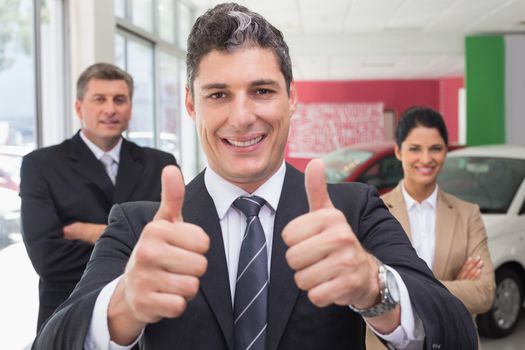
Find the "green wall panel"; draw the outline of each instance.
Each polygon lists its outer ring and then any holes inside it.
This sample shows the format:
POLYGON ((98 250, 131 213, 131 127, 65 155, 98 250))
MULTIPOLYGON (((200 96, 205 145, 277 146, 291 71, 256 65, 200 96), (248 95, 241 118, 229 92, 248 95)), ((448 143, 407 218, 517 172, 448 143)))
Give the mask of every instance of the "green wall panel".
POLYGON ((475 145, 505 143, 505 53, 504 38, 500 36, 467 36, 466 41, 465 53, 466 61, 466 93, 467 115, 467 145, 475 145))

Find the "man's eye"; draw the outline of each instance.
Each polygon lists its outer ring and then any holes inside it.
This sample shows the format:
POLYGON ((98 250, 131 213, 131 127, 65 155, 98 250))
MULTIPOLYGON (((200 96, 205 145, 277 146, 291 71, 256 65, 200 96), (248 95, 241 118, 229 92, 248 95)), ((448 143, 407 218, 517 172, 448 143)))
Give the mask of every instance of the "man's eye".
POLYGON ((127 99, 123 97, 119 98, 116 98, 115 101, 114 99, 115 103, 120 104, 125 104, 127 101, 127 99))
POLYGON ((256 90, 256 94, 260 95, 264 95, 272 93, 274 91, 272 91, 268 89, 261 88, 256 90))
POLYGON ((221 99, 227 96, 226 95, 226 94, 222 92, 217 92, 215 93, 211 93, 209 97, 213 99, 221 99))

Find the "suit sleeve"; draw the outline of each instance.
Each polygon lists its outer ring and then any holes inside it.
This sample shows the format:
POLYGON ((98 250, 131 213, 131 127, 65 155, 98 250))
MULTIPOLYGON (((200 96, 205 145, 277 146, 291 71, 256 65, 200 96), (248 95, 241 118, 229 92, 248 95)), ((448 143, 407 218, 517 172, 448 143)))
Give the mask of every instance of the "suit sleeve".
POLYGON ((168 165, 177 165, 175 166, 180 167, 176 160, 176 158, 171 154, 169 154, 168 165))
MULTIPOLYGON (((477 334, 472 318, 462 302, 451 294, 440 282, 436 280, 429 268, 416 254, 400 224, 388 211, 374 188, 367 187, 363 196, 365 204, 358 213, 349 215, 360 215, 357 219, 358 227, 352 227, 365 249, 398 272, 406 285, 414 310, 422 321, 425 334, 425 349, 477 349, 477 334)), ((345 200, 355 202, 360 200, 355 192, 351 197, 345 200)), ((352 222, 352 216, 348 222, 352 222)))
POLYGON ((176 159, 173 154, 164 151, 154 150, 158 153, 161 166, 161 170, 166 166, 170 165, 174 165, 180 168, 180 165, 178 164, 176 159))
POLYGON ((46 350, 50 349, 59 350, 82 349, 89 326, 94 306, 99 293, 103 287, 119 276, 123 274, 125 267, 139 234, 142 227, 133 227, 126 212, 122 209, 121 205, 115 205, 110 212, 109 223, 107 230, 96 243, 92 256, 86 268, 84 275, 67 301, 63 304, 59 308, 45 324, 33 343, 33 350, 46 350))
POLYGON ((88 244, 77 240, 73 241, 63 238, 62 225, 45 172, 45 165, 40 163, 40 159, 32 155, 24 157, 21 168, 21 182, 20 186, 21 206, 21 217, 23 237, 30 259, 38 275, 43 279, 56 282, 69 282, 68 276, 83 268, 83 264, 88 260, 91 249, 88 244))
POLYGON ((472 257, 480 256, 483 261, 483 265, 481 277, 477 280, 464 280, 442 281, 449 291, 463 302, 471 314, 478 314, 486 312, 491 308, 494 296, 495 284, 494 270, 488 247, 485 227, 478 208, 474 206, 472 206, 468 216, 468 255, 472 257))

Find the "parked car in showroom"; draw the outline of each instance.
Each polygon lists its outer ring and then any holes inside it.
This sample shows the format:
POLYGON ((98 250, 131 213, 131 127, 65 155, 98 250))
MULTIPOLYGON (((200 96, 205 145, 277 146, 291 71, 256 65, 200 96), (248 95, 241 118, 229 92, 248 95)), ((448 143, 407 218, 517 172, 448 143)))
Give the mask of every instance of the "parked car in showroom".
POLYGON ((0 250, 8 246, 13 243, 21 240, 20 213, 20 198, 18 194, 19 190, 19 174, 23 155, 29 152, 32 148, 28 146, 22 146, 0 145, 0 250))
POLYGON ((0 250, 21 239, 20 218, 20 198, 17 191, 14 191, 10 189, 0 187, 0 250))
POLYGON ((394 141, 383 141, 385 142, 363 143, 356 144, 329 153, 322 157, 325 164, 327 182, 333 183, 344 182, 363 182, 375 186, 381 194, 387 192, 396 186, 402 177, 403 173, 400 161, 395 157, 394 150, 394 141))
MULTIPOLYGON (((362 143, 356 144, 332 152, 322 157, 325 165, 327 181, 331 183, 346 182, 360 182, 375 186, 381 195, 395 188, 403 176, 403 172, 401 162, 395 157, 394 150, 394 141, 382 141, 384 142, 362 143)), ((464 147, 456 144, 450 144, 448 150, 453 150, 464 147)))
POLYGON ((524 302, 525 280, 525 147, 521 146, 493 145, 487 146, 469 147, 449 153, 438 181, 443 190, 480 206, 488 237, 488 243, 495 270, 497 288, 493 305, 487 313, 477 316, 479 334, 490 337, 502 337, 512 333, 518 323, 524 302))

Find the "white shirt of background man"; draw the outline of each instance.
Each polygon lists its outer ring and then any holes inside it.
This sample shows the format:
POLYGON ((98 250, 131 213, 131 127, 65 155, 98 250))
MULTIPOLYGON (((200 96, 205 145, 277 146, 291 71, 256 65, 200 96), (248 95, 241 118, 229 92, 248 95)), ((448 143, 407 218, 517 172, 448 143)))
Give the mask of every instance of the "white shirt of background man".
POLYGON ((122 136, 116 145, 109 151, 105 152, 86 137, 82 130, 79 135, 85 143, 95 156, 97 160, 101 161, 105 168, 108 174, 114 185, 115 183, 116 175, 118 171, 118 167, 120 159, 120 152, 122 144, 122 136), (108 155, 110 157, 114 160, 113 164, 110 166, 114 167, 110 170, 109 170, 101 159, 104 155, 108 155))

